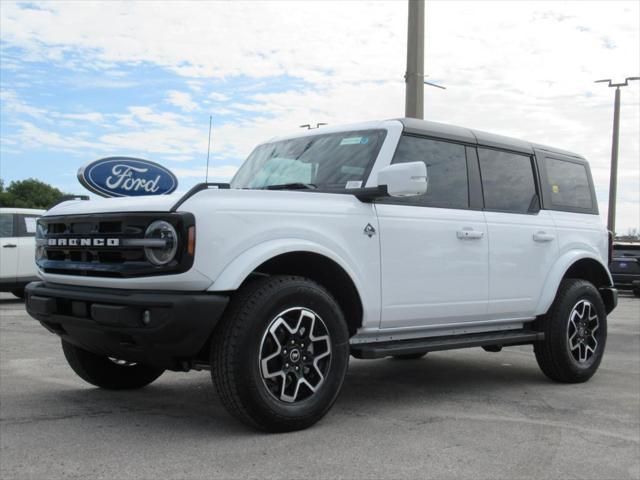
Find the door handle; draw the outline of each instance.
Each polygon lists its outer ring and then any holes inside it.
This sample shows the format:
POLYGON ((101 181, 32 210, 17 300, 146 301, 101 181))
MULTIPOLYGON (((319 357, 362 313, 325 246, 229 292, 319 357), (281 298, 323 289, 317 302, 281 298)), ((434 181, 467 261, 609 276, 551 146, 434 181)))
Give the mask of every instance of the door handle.
POLYGON ((3 245, 3 248, 15 248, 18 246, 15 244, 7 244, 3 245))
POLYGON ((484 232, 480 231, 478 231, 468 228, 463 228, 462 230, 458 230, 457 233, 457 238, 460 239, 480 239, 484 237, 484 232))
POLYGON ((537 242, 549 242, 554 240, 556 236, 547 233, 543 231, 541 231, 533 234, 533 240, 537 242))

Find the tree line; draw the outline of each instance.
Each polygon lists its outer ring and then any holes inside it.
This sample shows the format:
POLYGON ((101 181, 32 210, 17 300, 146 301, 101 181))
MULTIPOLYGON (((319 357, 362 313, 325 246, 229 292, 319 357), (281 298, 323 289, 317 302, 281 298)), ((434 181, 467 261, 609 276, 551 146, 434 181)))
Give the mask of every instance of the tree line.
POLYGON ((55 187, 39 180, 32 178, 10 182, 6 188, 4 184, 4 180, 0 179, 0 207, 24 208, 47 209, 54 204, 58 202, 64 197, 68 195, 55 187))

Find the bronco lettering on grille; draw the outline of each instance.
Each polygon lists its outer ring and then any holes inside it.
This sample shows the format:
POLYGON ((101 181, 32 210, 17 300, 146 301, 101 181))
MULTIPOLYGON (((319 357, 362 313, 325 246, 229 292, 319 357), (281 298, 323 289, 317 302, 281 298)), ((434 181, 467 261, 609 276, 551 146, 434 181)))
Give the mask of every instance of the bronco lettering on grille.
POLYGON ((47 241, 47 246, 67 246, 72 247, 95 246, 100 247, 105 246, 112 247, 116 247, 120 246, 120 238, 49 238, 47 241))

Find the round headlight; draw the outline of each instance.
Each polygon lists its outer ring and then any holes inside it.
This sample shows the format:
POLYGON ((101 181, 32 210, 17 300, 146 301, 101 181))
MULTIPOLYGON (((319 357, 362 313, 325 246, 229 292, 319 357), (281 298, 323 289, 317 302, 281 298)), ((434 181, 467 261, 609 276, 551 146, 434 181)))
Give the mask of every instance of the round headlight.
POLYGON ((150 224, 145 233, 145 238, 149 239, 164 240, 164 246, 152 247, 144 247, 145 255, 150 262, 156 265, 165 265, 172 261, 176 255, 178 244, 178 239, 177 234, 173 226, 168 222, 160 220, 150 224))

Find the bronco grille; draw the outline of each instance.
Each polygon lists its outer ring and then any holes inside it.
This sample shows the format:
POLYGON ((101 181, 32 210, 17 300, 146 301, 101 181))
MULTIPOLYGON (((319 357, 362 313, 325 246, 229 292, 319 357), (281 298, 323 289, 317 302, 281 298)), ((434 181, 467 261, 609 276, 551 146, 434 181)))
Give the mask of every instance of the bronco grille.
POLYGON ((128 213, 126 214, 107 214, 42 217, 38 222, 36 262, 40 269, 47 273, 70 275, 114 277, 132 277, 185 272, 190 268, 194 257, 187 252, 186 241, 189 227, 194 225, 194 215, 183 213, 151 214, 147 213, 128 213), (167 265, 157 266, 147 260, 144 250, 149 241, 144 237, 147 227, 156 220, 165 220, 174 227, 178 235, 178 251, 174 260, 167 265))

